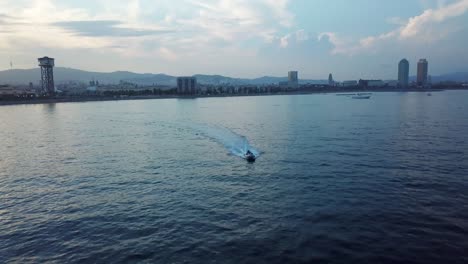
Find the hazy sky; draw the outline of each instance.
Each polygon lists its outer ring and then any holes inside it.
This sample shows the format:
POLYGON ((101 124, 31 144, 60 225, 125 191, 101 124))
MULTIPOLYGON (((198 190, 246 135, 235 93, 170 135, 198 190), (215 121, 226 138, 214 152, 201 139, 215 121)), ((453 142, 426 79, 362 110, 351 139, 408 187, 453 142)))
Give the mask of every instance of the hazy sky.
POLYGON ((419 58, 428 58, 431 75, 468 70, 468 0, 125 0, 0 0, 0 70, 8 69, 12 58, 15 68, 31 68, 37 66, 37 57, 48 55, 56 58, 56 66, 71 67, 85 70, 100 71, 128 70, 137 72, 164 73, 175 75, 190 75, 195 73, 228 75, 234 77, 254 77, 267 75, 284 76, 288 70, 298 70, 301 78, 326 79, 331 71, 338 80, 365 78, 396 79, 398 61, 403 58, 410 60, 411 74, 416 72, 416 63, 419 58))

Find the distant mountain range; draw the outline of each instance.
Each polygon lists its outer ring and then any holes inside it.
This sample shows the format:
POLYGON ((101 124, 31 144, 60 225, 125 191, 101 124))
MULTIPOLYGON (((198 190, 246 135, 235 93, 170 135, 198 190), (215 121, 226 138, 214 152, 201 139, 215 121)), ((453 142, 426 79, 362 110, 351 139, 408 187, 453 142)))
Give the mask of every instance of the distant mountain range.
MULTIPOLYGON (((87 83, 92 80, 96 80, 103 84, 116 84, 122 81, 130 82, 140 85, 154 85, 152 84, 175 86, 177 77, 164 74, 152 74, 148 73, 142 74, 124 71, 118 71, 109 73, 93 72, 79 70, 70 68, 56 67, 54 70, 54 77, 57 84, 72 81, 83 82, 87 83)), ((223 84, 244 85, 254 85, 277 84, 280 82, 287 81, 287 77, 276 77, 266 76, 254 79, 240 78, 234 78, 218 75, 203 75, 197 74, 196 76, 198 82, 202 84, 215 85, 223 84)), ((27 84, 31 82, 38 85, 40 78, 40 68, 33 69, 19 69, 0 71, 0 84, 27 84)), ((453 73, 436 76, 432 76, 432 82, 435 83, 445 81, 468 82, 468 72, 460 72, 458 73, 453 73)), ((300 83, 304 84, 308 83, 313 84, 327 84, 329 80, 300 80, 300 83)), ((415 80, 414 76, 409 80, 415 80)))
MULTIPOLYGON (((57 84, 63 83, 71 81, 83 82, 87 83, 93 80, 96 80, 103 84, 116 84, 122 81, 130 82, 140 85, 166 85, 175 86, 177 77, 164 74, 150 74, 148 73, 142 74, 124 71, 118 71, 109 73, 93 72, 85 71, 69 68, 56 67, 54 70, 54 77, 57 84)), ((282 81, 287 81, 287 77, 274 77, 266 76, 254 79, 238 78, 234 78, 218 75, 205 75, 197 74, 197 81, 202 84, 216 85, 221 84, 248 85, 276 84, 282 81)), ((19 69, 0 71, 0 84, 27 84, 31 82, 38 84, 40 80, 40 68, 33 69, 19 69)), ((300 80, 301 83, 305 83, 324 84, 329 82, 326 80, 300 80)))

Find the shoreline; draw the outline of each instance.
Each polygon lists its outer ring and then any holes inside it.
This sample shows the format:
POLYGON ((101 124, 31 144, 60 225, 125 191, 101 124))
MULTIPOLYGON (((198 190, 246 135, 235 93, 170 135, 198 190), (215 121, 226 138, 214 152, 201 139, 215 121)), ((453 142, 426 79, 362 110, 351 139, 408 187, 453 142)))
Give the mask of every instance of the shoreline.
POLYGON ((468 90, 468 88, 455 88, 433 89, 377 89, 351 89, 347 90, 343 89, 329 90, 299 91, 270 93, 246 94, 229 94, 207 95, 189 96, 167 95, 149 95, 137 96, 115 97, 97 96, 81 97, 36 98, 28 100, 0 100, 0 106, 17 105, 45 104, 66 103, 96 102, 109 101, 147 100, 166 99, 191 99, 212 98, 235 97, 273 96, 278 95, 296 95, 319 94, 326 94, 349 95, 353 93, 368 93, 391 92, 439 92, 447 90, 468 90))

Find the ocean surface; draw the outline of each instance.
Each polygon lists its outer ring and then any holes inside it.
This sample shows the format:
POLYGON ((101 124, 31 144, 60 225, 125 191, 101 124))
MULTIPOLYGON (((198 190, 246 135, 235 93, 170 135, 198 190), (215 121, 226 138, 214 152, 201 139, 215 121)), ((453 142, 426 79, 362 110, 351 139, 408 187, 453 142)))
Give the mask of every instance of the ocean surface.
POLYGON ((355 263, 468 263, 468 91, 446 91, 434 93, 374 93, 370 100, 357 100, 333 94, 190 99, 147 100, 0 106, 0 263, 355 263), (247 148, 260 156, 255 164, 249 164, 240 157, 247 148))

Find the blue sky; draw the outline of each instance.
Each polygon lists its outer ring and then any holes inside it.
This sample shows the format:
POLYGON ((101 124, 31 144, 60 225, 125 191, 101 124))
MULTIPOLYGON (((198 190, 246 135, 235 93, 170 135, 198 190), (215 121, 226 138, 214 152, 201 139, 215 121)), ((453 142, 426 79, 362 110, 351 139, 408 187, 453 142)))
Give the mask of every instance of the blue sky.
POLYGON ((16 68, 36 68, 36 58, 45 55, 55 57, 57 66, 70 67, 86 70, 103 71, 127 70, 138 72, 165 73, 174 75, 209 74, 220 74, 234 77, 283 76, 290 70, 299 70, 301 78, 326 79, 331 71, 337 80, 368 78, 396 79, 398 60, 406 57, 410 62, 411 74, 415 73, 418 58, 427 58, 430 64, 430 74, 435 75, 460 71, 468 71, 468 56, 466 50, 468 42, 468 0, 226 0, 5 0, 1 0, 0 5, 0 70, 9 69, 10 57, 16 68))

